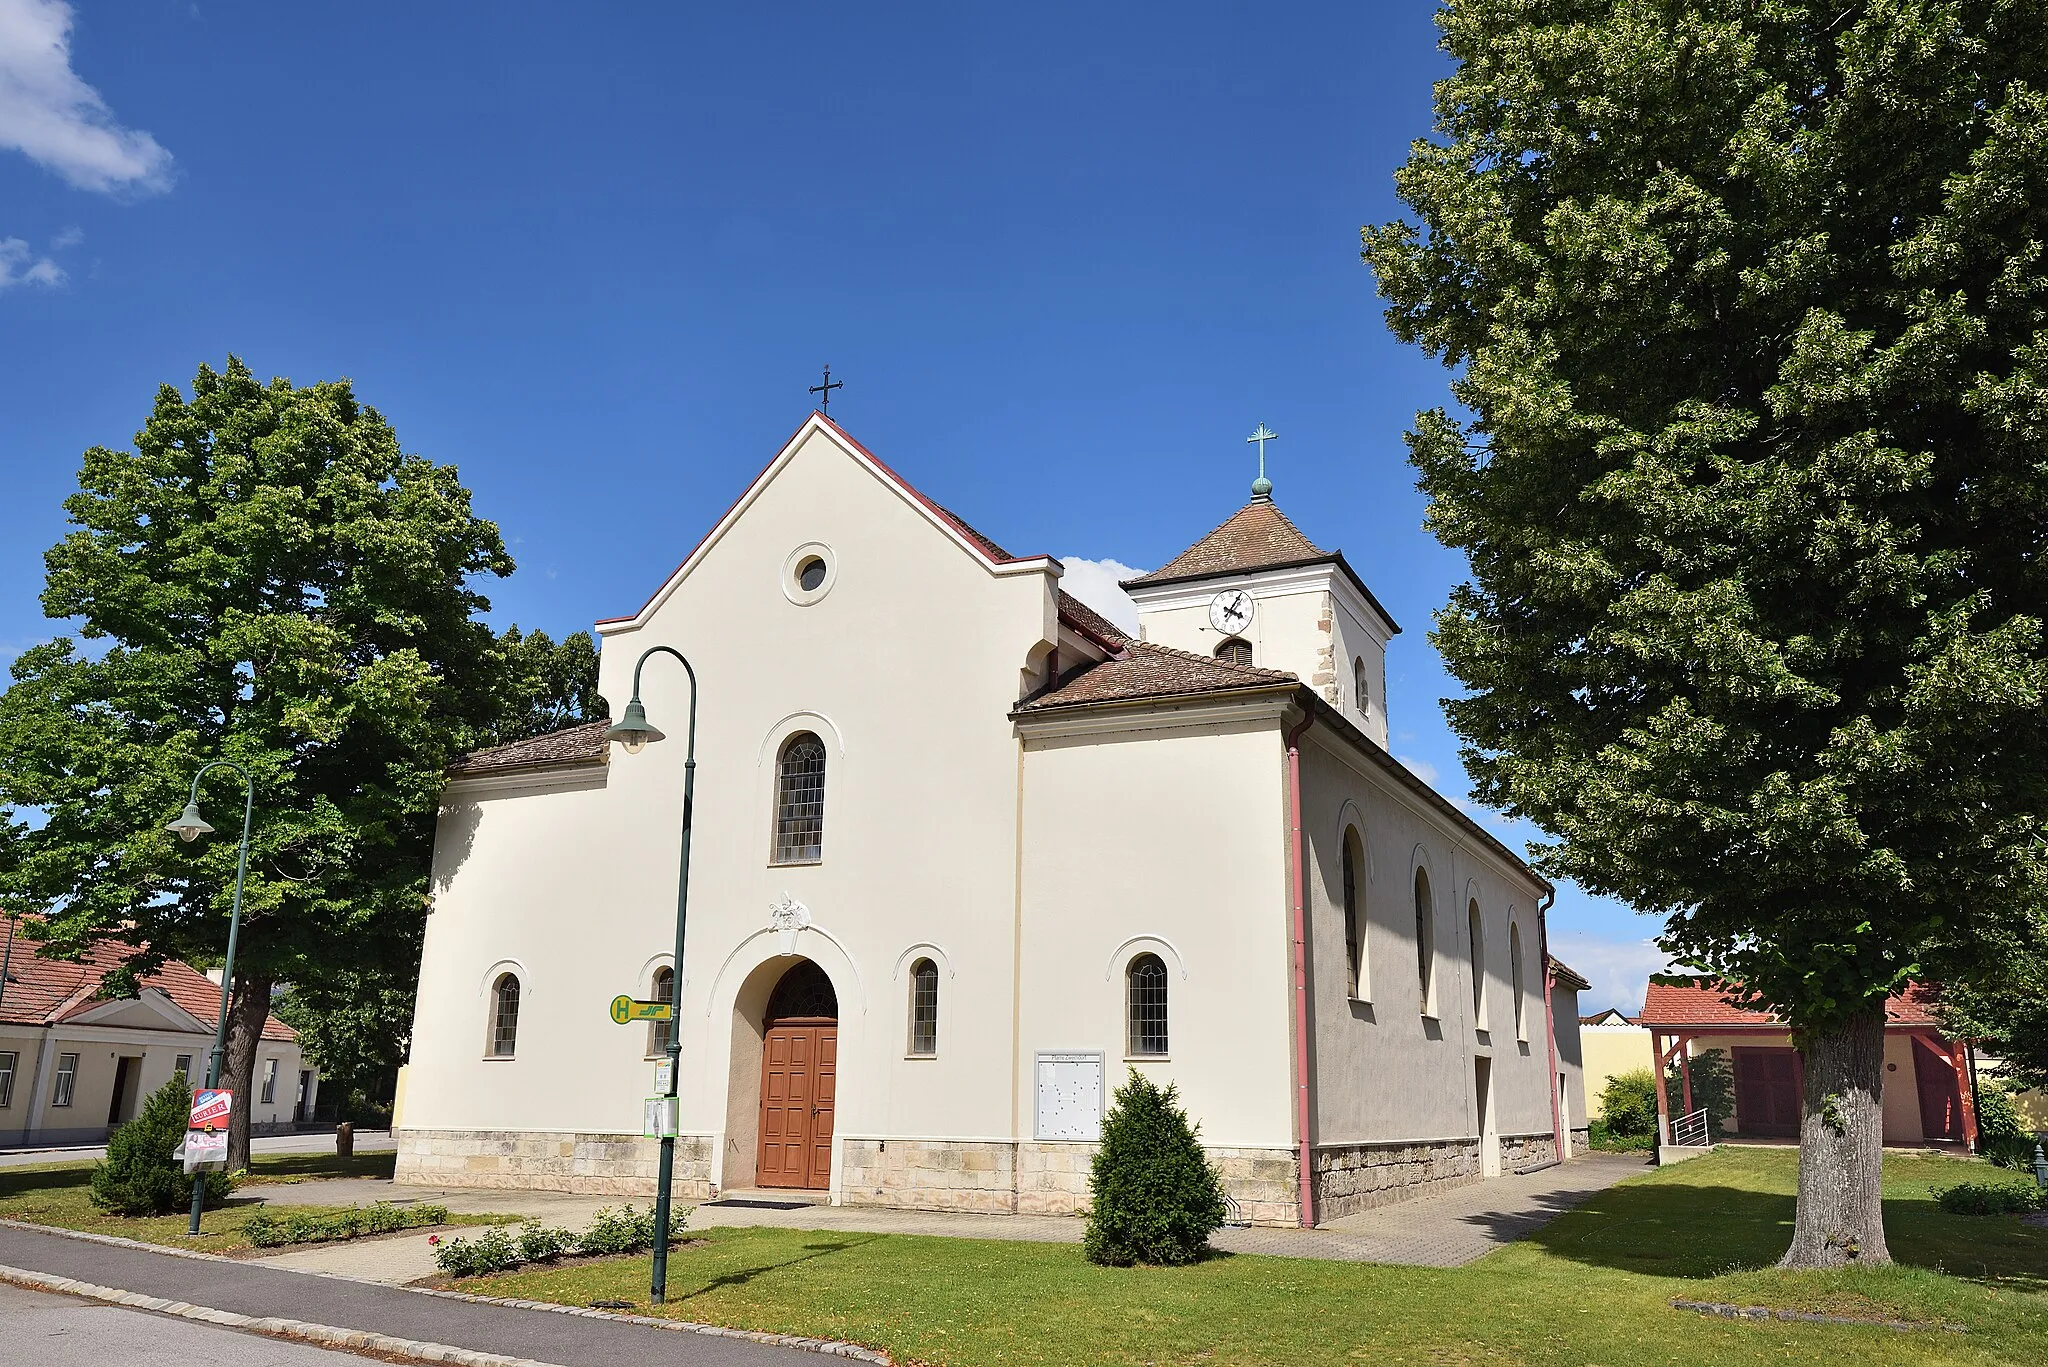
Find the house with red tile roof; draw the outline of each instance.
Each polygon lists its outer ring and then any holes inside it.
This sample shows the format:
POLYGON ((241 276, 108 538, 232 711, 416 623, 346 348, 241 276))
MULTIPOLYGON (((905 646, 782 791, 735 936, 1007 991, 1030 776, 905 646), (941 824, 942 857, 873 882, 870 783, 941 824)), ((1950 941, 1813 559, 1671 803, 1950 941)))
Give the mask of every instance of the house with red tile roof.
POLYGON ((803 1188, 844 1204, 1065 1215, 1087 1204, 1089 1157, 1114 1092, 1132 1070, 1177 1087, 1243 1216, 1257 1223, 1301 1224, 1557 1161, 1585 1146, 1576 975, 1548 955, 1544 916, 1554 891, 1524 860, 1388 752, 1386 653, 1400 629, 1342 551, 1321 548, 1280 509, 1268 482, 1161 568, 1129 579, 1119 622, 1065 590, 1055 557, 1013 553, 913 486, 821 413, 806 421, 635 613, 600 623, 600 691, 617 706, 634 697, 666 740, 629 749, 596 722, 466 756, 450 768, 443 800, 414 1034, 395 1116, 401 1181, 647 1193, 657 1158, 642 1111, 672 1041, 679 1061, 676 1169, 684 1196, 803 1188), (685 752, 696 715, 688 918, 681 964, 673 958, 685 752), (675 1004, 673 1023, 610 1014, 619 996, 675 1004))
MULTIPOLYGON (((123 947, 103 942, 77 961, 46 959, 17 927, 10 927, 0 957, 5 963, 5 982, 0 984, 0 1148, 37 1148, 100 1143, 112 1126, 132 1118, 143 1100, 177 1073, 203 1078, 219 1018, 219 983, 184 963, 172 961, 142 978, 137 995, 109 996, 102 979, 126 961, 123 947)), ((286 1129, 310 1115, 317 1095, 318 1075, 303 1058, 297 1033, 273 1016, 267 1020, 258 1053, 251 1128, 260 1133, 286 1129)))
MULTIPOLYGON (((1744 1002, 1738 989, 1720 980, 1702 978, 1684 982, 1650 982, 1638 1022, 1649 1034, 1652 1069, 1658 1081, 1660 1125, 1667 1135, 1672 1115, 1692 1112, 1690 1063, 1704 1051, 1715 1050, 1727 1054, 1734 1078, 1734 1115, 1725 1119, 1725 1128, 1736 1139, 1796 1139, 1799 1133, 1804 1083, 1803 1063, 1784 1024, 1768 1009, 1744 1002), (1669 1097, 1665 1072, 1674 1061, 1680 1066, 1682 1094, 1669 1097)), ((1883 1112, 1884 1143, 1895 1145, 1957 1144, 1975 1149, 1976 1127, 1968 1060, 1962 1043, 1944 1037, 1932 1009, 1932 994, 1924 984, 1914 983, 1887 999, 1883 1112)))

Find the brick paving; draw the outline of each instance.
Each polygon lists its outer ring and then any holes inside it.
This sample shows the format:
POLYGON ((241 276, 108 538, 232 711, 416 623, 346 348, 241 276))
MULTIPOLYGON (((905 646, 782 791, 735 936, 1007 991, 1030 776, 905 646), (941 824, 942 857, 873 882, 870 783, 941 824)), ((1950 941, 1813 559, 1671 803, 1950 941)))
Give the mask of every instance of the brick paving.
MULTIPOLYGON (((1354 1215, 1314 1230, 1263 1227, 1219 1230, 1211 1242, 1227 1251, 1265 1255, 1445 1267, 1461 1266, 1541 1227, 1551 1219, 1646 1166, 1644 1156, 1592 1153, 1548 1169, 1469 1184, 1354 1215)), ((1077 1243, 1084 1223, 1073 1217, 985 1215, 822 1205, 785 1210, 699 1205, 687 1215, 689 1228, 765 1226, 804 1229, 1077 1243)), ((262 1189, 259 1193, 275 1204, 329 1204, 392 1199, 430 1201, 468 1212, 514 1211, 553 1225, 581 1228, 597 1208, 621 1199, 520 1190, 424 1187, 361 1179, 262 1189)), ((260 1263, 395 1284, 429 1275, 434 1269, 426 1236, 415 1235, 274 1255, 260 1263)))

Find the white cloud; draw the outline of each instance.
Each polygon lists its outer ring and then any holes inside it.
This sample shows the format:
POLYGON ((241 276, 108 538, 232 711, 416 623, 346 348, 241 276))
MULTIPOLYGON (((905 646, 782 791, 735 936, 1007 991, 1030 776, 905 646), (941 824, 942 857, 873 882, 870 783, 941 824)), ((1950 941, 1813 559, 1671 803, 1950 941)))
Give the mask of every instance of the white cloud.
POLYGON ((101 192, 166 190, 170 183, 172 155, 144 131, 122 127, 100 94, 72 71, 70 43, 74 12, 63 0, 0 0, 0 147, 18 150, 78 188, 101 192))
POLYGON ((1061 556, 1065 572, 1060 582, 1061 587, 1078 600, 1099 613, 1128 634, 1135 636, 1138 629, 1138 613, 1136 605, 1120 587, 1118 581, 1133 578, 1146 572, 1110 558, 1096 560, 1061 556))
POLYGON ((24 239, 10 237, 0 239, 0 291, 19 285, 37 285, 53 288, 63 285, 68 277, 62 267, 49 255, 37 256, 24 239))
POLYGON ((1610 940, 1581 932, 1559 931, 1550 935, 1549 948, 1553 955, 1586 978, 1592 989, 1579 995, 1580 1012, 1587 1015, 1615 1006, 1632 1016, 1640 1012, 1650 974, 1669 970, 1669 957, 1650 940, 1610 940))
MULTIPOLYGON (((1439 771, 1426 760, 1404 755, 1395 755, 1396 759, 1413 774, 1434 789, 1439 777, 1439 771)), ((1460 807, 1469 810, 1469 804, 1459 802, 1460 807)))

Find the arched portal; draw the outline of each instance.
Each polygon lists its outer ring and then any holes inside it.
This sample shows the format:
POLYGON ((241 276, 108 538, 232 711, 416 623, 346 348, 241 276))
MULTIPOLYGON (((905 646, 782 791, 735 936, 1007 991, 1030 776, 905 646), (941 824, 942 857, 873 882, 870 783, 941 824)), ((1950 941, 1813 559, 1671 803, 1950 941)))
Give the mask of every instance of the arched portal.
POLYGON ((812 960, 799 959, 782 971, 762 1010, 755 1184, 761 1187, 828 1189, 830 1182, 836 1100, 838 1009, 837 993, 825 971, 812 960))

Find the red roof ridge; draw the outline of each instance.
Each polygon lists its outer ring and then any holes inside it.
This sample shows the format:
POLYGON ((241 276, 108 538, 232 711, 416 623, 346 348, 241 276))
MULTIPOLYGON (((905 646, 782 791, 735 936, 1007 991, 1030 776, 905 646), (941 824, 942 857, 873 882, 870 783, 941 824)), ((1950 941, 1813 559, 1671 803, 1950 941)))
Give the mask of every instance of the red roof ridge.
MULTIPOLYGON (((1653 978, 1647 987, 1643 1009, 1636 1018, 1639 1025, 1666 1030, 1683 1027, 1787 1029, 1781 1018, 1771 1009, 1740 1004, 1741 986, 1721 978, 1701 975, 1681 982, 1661 982, 1653 978)), ((1930 1007, 1934 993, 1926 984, 1910 981, 1901 991, 1892 994, 1886 1001, 1886 1026, 1909 1028, 1938 1025, 1930 1007)))

